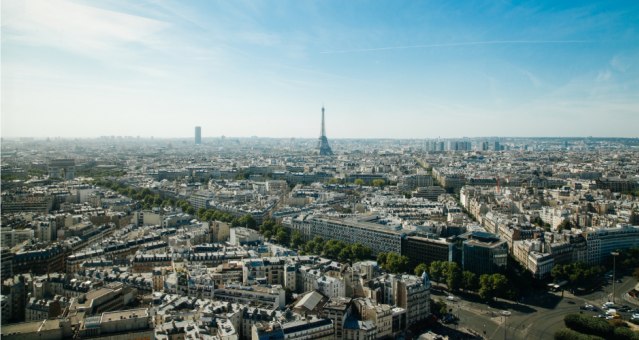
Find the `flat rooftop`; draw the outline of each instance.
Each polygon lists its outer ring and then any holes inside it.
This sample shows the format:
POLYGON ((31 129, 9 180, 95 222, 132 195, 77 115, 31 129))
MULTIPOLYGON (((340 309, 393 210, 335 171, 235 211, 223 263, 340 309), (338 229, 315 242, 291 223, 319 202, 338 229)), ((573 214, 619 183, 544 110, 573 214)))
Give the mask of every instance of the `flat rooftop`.
POLYGON ((140 308, 138 309, 134 309, 118 311, 108 312, 103 313, 101 318, 101 322, 115 321, 123 319, 138 318, 144 318, 149 316, 147 308, 140 308))

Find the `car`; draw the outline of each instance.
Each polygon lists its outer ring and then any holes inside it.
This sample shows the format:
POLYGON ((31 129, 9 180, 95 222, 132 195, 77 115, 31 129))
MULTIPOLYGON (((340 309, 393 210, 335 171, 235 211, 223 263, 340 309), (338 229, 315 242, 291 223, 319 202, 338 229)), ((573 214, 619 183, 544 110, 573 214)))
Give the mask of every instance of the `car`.
POLYGON ((457 321, 457 317, 450 313, 445 315, 442 318, 442 322, 446 324, 453 323, 454 323, 457 321))
POLYGON ((447 300, 451 301, 455 301, 455 297, 453 295, 449 295, 447 298, 447 300))
POLYGON ((632 314, 631 318, 637 320, 639 320, 639 313, 636 313, 632 314))
POLYGON ((585 304, 585 306, 581 306, 580 309, 585 310, 593 311, 597 311, 598 309, 594 306, 590 304, 585 304))
POLYGON ((593 315, 594 318, 605 318, 606 316, 607 315, 600 314, 598 315, 593 315))

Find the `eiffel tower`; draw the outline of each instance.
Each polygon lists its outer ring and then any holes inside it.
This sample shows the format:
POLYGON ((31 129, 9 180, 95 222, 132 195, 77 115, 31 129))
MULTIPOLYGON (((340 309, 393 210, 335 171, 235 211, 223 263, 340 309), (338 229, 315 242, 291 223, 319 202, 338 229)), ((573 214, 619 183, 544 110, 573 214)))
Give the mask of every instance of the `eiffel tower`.
POLYGON ((333 155, 333 153, 328 143, 328 142, 325 131, 324 107, 322 105, 322 113, 321 134, 318 141, 319 155, 322 156, 328 156, 333 155))

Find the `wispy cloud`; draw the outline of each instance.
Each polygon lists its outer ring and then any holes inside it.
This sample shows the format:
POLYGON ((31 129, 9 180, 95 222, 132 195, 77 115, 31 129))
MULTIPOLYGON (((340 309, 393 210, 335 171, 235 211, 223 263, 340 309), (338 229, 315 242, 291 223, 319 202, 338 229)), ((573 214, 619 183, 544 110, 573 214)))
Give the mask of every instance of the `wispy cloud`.
POLYGON ((361 52, 369 52, 390 50, 413 49, 451 47, 478 46, 481 45, 528 45, 551 44, 581 44, 590 43, 593 41, 583 40, 492 40, 488 41, 455 42, 451 43, 425 44, 412 45, 394 46, 357 49, 335 50, 322 51, 319 53, 326 54, 354 53, 361 52))
POLYGON ((10 42, 39 46, 50 46, 92 56, 130 46, 122 46, 131 43, 148 46, 153 39, 147 39, 168 26, 165 22, 134 15, 102 9, 65 0, 58 1, 3 1, 3 10, 8 14, 3 20, 3 38, 10 42))

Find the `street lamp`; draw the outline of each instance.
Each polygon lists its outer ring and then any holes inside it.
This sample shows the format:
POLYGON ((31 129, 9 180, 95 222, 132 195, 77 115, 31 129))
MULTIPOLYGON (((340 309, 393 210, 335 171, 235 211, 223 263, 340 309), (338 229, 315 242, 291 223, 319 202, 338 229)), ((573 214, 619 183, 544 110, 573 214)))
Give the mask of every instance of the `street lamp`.
POLYGON ((616 252, 611 252, 611 254, 613 257, 613 279, 612 298, 612 302, 614 305, 615 301, 615 295, 616 271, 616 258, 619 254, 619 252, 614 251, 616 252))
POLYGON ((507 338, 507 322, 508 316, 512 315, 510 311, 502 311, 501 313, 504 319, 504 340, 508 339, 507 338))

